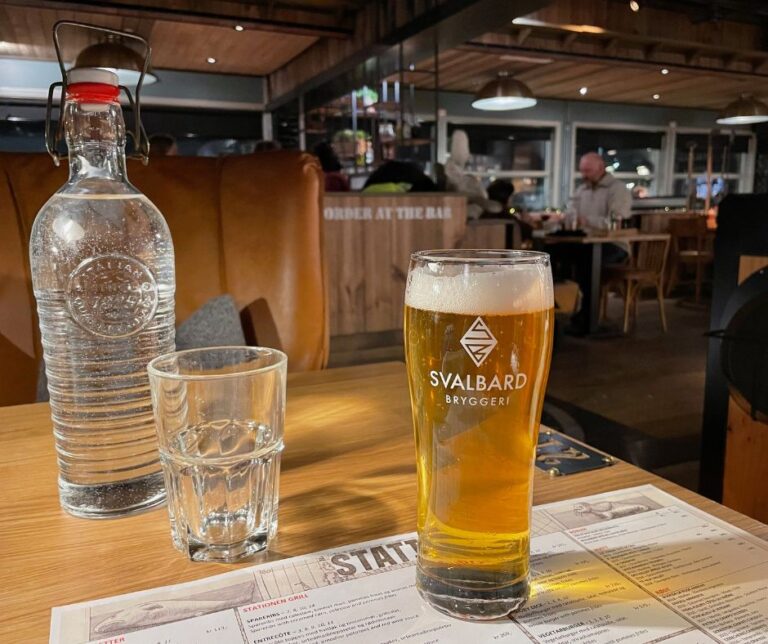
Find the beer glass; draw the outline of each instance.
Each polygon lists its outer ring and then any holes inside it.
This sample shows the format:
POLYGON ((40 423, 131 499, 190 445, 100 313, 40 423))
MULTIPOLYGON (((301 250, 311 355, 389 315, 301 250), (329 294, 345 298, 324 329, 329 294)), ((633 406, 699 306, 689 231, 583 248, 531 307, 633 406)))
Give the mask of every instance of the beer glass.
POLYGON ((524 605, 529 593, 529 543, 534 455, 551 356, 554 299, 549 256, 543 253, 500 250, 438 250, 412 254, 405 295, 405 348, 417 452, 419 548, 416 585, 423 598, 443 612, 467 619, 493 619, 507 615, 524 605))

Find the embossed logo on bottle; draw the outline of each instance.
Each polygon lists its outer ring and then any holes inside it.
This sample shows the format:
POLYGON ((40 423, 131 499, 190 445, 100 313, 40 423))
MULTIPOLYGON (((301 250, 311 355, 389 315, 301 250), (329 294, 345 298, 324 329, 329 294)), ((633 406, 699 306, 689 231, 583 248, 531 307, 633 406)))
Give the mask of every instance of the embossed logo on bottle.
POLYGON ((140 331, 152 320, 158 304, 158 291, 156 281, 150 269, 137 259, 119 254, 108 254, 86 259, 70 274, 66 289, 67 305, 74 320, 84 329, 95 334, 108 337, 127 337, 140 331))

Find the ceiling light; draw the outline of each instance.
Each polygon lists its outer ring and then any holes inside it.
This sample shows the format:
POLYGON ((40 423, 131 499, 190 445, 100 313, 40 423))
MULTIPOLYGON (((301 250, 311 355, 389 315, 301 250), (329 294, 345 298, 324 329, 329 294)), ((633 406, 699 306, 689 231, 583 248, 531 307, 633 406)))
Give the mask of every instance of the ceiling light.
POLYGON ((238 24, 234 26, 234 30, 238 32, 240 32, 244 31, 244 27, 243 26, 238 24))
POLYGON ((630 9, 634 12, 638 12, 640 9, 640 3, 636 0, 630 0, 629 5, 630 9))
POLYGON ((500 72, 497 78, 484 85, 475 95, 475 99, 472 103, 472 107, 479 110, 498 111, 522 109, 534 106, 537 102, 528 86, 521 82, 510 77, 505 72, 500 72))
POLYGON ((205 61, 209 64, 215 64, 217 61, 217 59, 213 57, 208 57, 205 61))
POLYGON ((753 124, 768 121, 768 107, 765 103, 745 94, 738 99, 730 103, 726 107, 716 120, 717 124, 730 125, 753 124))
POLYGON ((669 69, 667 68, 662 68, 661 70, 661 74, 664 75, 670 74, 669 73, 669 69))
POLYGON ((588 89, 585 85, 583 88, 582 86, 579 90, 580 95, 584 96, 585 95, 588 93, 588 89))
MULTIPOLYGON (((77 55, 72 69, 83 68, 95 68, 106 69, 117 74, 119 84, 131 86, 137 86, 144 64, 144 60, 138 52, 124 42, 121 37, 114 35, 108 35, 104 41, 87 46, 77 55)), ((149 66, 142 82, 147 85, 157 82, 158 77, 149 66)))
POLYGON ((658 94, 653 94, 652 96, 653 100, 658 100, 660 99, 660 95, 658 94))
POLYGON ((505 54, 499 57, 500 60, 505 61, 535 64, 548 64, 554 62, 553 58, 546 57, 512 54, 505 54))

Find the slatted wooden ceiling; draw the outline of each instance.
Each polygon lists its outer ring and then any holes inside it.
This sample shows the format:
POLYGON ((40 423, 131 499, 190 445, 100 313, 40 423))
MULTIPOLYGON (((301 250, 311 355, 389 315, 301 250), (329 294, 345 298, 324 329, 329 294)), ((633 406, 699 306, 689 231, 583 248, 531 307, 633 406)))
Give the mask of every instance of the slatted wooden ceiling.
MULTIPOLYGON (((719 109, 742 93, 747 92, 768 97, 768 78, 762 79, 750 78, 736 74, 732 76, 686 71, 670 66, 668 75, 661 74, 662 64, 615 65, 609 62, 592 61, 558 60, 547 56, 546 52, 531 53, 524 55, 531 61, 518 61, 514 55, 482 53, 458 48, 439 55, 439 84, 442 90, 474 93, 500 71, 506 71, 528 84, 536 97, 575 100, 582 100, 719 109), (579 90, 583 87, 588 87, 587 95, 580 95, 579 90), (660 99, 653 99, 654 94, 658 94, 660 99)), ((412 74, 405 80, 414 82, 416 86, 428 89, 433 87, 432 76, 412 74)), ((418 68, 433 69, 431 62, 425 61, 418 68)))
MULTIPOLYGON (((0 5, 0 56, 26 59, 55 60, 51 37, 51 28, 57 20, 75 20, 123 30, 130 30, 149 39, 153 47, 153 64, 156 68, 253 75, 263 75, 276 70, 318 40, 316 36, 258 30, 250 28, 238 33, 230 26, 165 20, 46 8, 0 5), (218 61, 213 65, 206 62, 209 56, 218 61)), ((70 31, 62 36, 65 61, 73 61, 78 52, 93 41, 90 36, 81 32, 70 31)))
MULTIPOLYGON (((741 24, 695 23, 679 13, 643 11, 638 15, 628 15, 626 5, 600 0, 557 0, 536 15, 526 17, 532 24, 501 25, 497 31, 438 56, 441 89, 473 93, 499 71, 509 71, 528 84, 537 97, 719 109, 744 91, 768 98, 768 54, 757 50, 762 37, 758 26, 741 24), (680 40, 707 42, 700 51, 695 43, 674 53, 674 33, 680 33, 680 40), (567 32, 578 25, 598 25, 583 33, 567 32), (708 64, 720 65, 718 72, 707 72, 708 64), (663 66, 671 71, 666 76, 659 73, 663 66), (580 87, 588 87, 587 95, 579 94, 580 87)), ((74 19, 137 32, 152 41, 154 67, 207 72, 263 75, 275 71, 323 37, 342 39, 352 36, 355 11, 362 7, 365 0, 293 0, 248 2, 236 0, 134 0, 133 9, 111 5, 112 0, 88 4, 92 0, 81 0, 77 10, 62 8, 68 5, 50 0, 6 0, 0 7, 0 56, 52 60, 51 27, 59 19, 74 19), (242 33, 232 29, 242 14, 246 28, 242 33), (206 62, 209 56, 216 59, 214 66, 206 62)), ((69 61, 90 42, 85 35, 72 34, 66 39, 65 58, 69 61)), ((410 74, 410 78, 418 87, 433 88, 432 75, 410 74)), ((433 69, 433 61, 415 61, 418 68, 433 69)))
MULTIPOLYGON (((528 84, 536 97, 719 109, 746 91, 764 99, 768 97, 768 53, 765 49, 768 27, 758 11, 760 3, 742 3, 747 10, 751 5, 755 12, 754 20, 726 21, 715 14, 683 12, 681 3, 654 3, 664 7, 648 9, 649 2, 641 1, 641 12, 632 12, 627 3, 607 0, 555 0, 535 14, 525 16, 438 56, 440 89, 473 93, 500 71, 506 71, 528 84), (585 96, 579 92, 581 87, 588 88, 585 96)), ((410 74, 408 80, 423 88, 433 88, 432 76, 424 74, 410 74)), ((418 69, 434 70, 433 60, 415 61, 418 69)))

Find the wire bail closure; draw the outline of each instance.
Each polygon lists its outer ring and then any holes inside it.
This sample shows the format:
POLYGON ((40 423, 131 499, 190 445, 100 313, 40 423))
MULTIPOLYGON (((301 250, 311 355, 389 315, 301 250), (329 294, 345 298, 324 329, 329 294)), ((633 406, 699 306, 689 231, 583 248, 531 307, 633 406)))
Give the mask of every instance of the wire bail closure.
POLYGON ((45 135, 46 148, 57 168, 60 164, 60 156, 58 152, 58 146, 62 138, 63 124, 62 107, 66 96, 67 86, 67 72, 62 57, 59 36, 60 27, 68 26, 86 30, 91 30, 138 41, 144 47, 144 62, 135 91, 135 99, 128 87, 119 84, 118 88, 126 94, 130 106, 134 114, 134 126, 133 130, 126 128, 127 135, 133 140, 135 152, 129 155, 129 158, 139 159, 144 165, 148 165, 150 145, 148 137, 141 121, 140 106, 140 95, 145 76, 149 67, 151 56, 151 48, 147 40, 136 34, 75 21, 62 20, 55 23, 53 27, 53 39, 57 58, 63 81, 51 84, 48 93, 46 112, 45 135), (52 126, 51 119, 55 88, 61 88, 59 102, 60 115, 55 131, 52 126))

